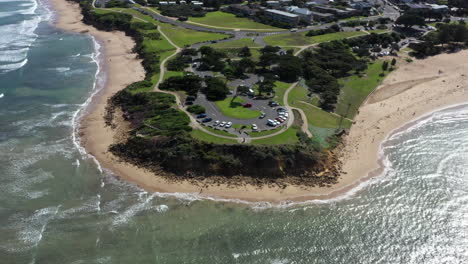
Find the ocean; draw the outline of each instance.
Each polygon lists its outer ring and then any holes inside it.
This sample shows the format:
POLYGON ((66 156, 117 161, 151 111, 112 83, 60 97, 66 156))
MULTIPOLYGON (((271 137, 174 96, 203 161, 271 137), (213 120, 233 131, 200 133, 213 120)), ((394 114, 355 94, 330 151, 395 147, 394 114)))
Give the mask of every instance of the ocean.
POLYGON ((386 166, 384 173, 341 197, 331 200, 273 206, 266 203, 247 204, 239 202, 203 200, 193 195, 148 193, 133 185, 117 180, 110 172, 104 171, 80 149, 76 131, 76 124, 91 95, 102 86, 103 74, 98 65, 99 47, 90 36, 67 33, 53 27, 50 23, 53 13, 46 3, 33 0, 0 0, 0 263, 87 263, 370 263, 468 263, 468 107, 461 106, 436 112, 393 134, 382 145, 382 157, 386 166))

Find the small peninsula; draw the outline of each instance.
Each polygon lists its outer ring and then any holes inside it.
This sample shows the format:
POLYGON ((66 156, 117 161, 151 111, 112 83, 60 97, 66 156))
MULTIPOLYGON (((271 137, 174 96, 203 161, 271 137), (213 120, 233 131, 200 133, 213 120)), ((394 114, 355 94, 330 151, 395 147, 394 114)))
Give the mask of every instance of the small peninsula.
POLYGON ((334 22, 317 24, 301 20, 296 24, 279 22, 266 11, 259 11, 258 20, 248 16, 233 16, 235 6, 198 8, 194 4, 167 6, 158 2, 94 1, 75 1, 53 0, 61 15, 56 25, 67 30, 91 33, 105 48, 103 63, 108 75, 107 83, 82 121, 82 144, 100 163, 118 176, 153 191, 198 193, 204 195, 253 201, 278 201, 330 198, 357 186, 364 180, 379 174, 378 156, 380 144, 393 130, 437 108, 466 100, 464 76, 466 53, 436 55, 444 52, 462 49, 468 38, 466 26, 461 23, 440 23, 435 27, 422 25, 408 13, 395 17, 363 10, 347 18, 336 18, 334 22), (466 32, 458 39, 443 39, 444 34, 458 30, 466 32), (213 17, 226 19, 229 23, 215 24, 213 17), (64 14, 68 14, 70 21, 64 23, 64 14), (126 48, 108 47, 121 45, 126 48))

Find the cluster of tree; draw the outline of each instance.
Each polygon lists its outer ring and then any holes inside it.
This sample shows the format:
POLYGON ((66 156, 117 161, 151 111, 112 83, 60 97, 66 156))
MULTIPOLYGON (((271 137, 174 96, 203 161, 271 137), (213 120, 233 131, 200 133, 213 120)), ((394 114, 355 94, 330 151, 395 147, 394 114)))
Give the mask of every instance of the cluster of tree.
POLYGON ((289 176, 300 177, 301 182, 305 184, 321 184, 334 182, 334 178, 320 177, 314 177, 315 173, 324 169, 323 160, 327 157, 316 144, 314 144, 299 132, 299 138, 304 140, 298 144, 292 145, 261 146, 236 144, 224 145, 201 142, 190 137, 186 132, 170 137, 161 137, 155 140, 138 137, 132 137, 125 143, 111 145, 110 151, 129 162, 151 169, 161 168, 174 174, 179 177, 202 178, 213 176, 233 177, 239 175, 250 176, 260 180, 272 180, 284 178, 289 176))
POLYGON ((199 49, 200 54, 201 52, 200 64, 197 70, 204 71, 214 71, 218 72, 222 71, 225 67, 225 63, 224 63, 223 59, 226 58, 226 54, 220 51, 219 51, 207 46, 204 46, 199 49))
POLYGON ((422 57, 431 56, 439 54, 444 51, 455 51, 459 49, 466 48, 468 44, 468 28, 463 21, 457 24, 448 24, 438 23, 436 31, 431 32, 423 37, 420 42, 415 43, 411 43, 409 47, 413 50, 412 55, 418 57, 422 57))
POLYGON ((246 73, 250 73, 255 71, 256 67, 256 63, 249 58, 243 58, 240 60, 234 60, 232 61, 230 60, 227 67, 223 69, 222 73, 224 74, 226 78, 230 79, 234 79, 238 78, 242 79, 246 78, 245 72, 246 73))
POLYGON ((168 6, 162 6, 160 7, 161 13, 162 15, 172 17, 204 17, 206 14, 202 7, 190 5, 172 5, 168 6))
POLYGON ((468 8, 468 2, 464 0, 448 0, 448 4, 450 7, 467 8, 468 8))
POLYGON ((201 114, 206 112, 206 111, 205 107, 204 107, 200 105, 192 105, 187 107, 187 111, 191 112, 189 113, 197 114, 201 114))
POLYGON ((182 71, 189 66, 189 65, 193 60, 192 61, 192 56, 196 56, 197 55, 197 51, 195 49, 187 48, 181 51, 175 58, 169 61, 167 65, 167 69, 171 71, 182 71))
POLYGON ((133 93, 128 89, 123 89, 114 95, 110 101, 112 107, 120 107, 124 113, 124 117, 130 122, 135 129, 131 132, 135 135, 140 134, 148 136, 172 136, 182 132, 183 131, 191 131, 189 124, 190 121, 188 116, 183 112, 172 107, 175 102, 174 96, 162 93, 148 92, 133 93))
POLYGON ((373 33, 355 38, 351 38, 343 40, 344 43, 353 48, 353 52, 357 55, 361 57, 368 57, 372 55, 370 51, 379 52, 378 49, 385 49, 390 47, 393 50, 398 51, 399 47, 398 42, 404 37, 396 32, 380 34, 373 33))
POLYGON ((203 4, 203 6, 212 8, 217 9, 218 9, 223 5, 239 4, 243 2, 243 0, 202 0, 203 4))
POLYGON ((159 88, 163 90, 178 91, 184 91, 189 95, 196 96, 198 92, 202 87, 202 81, 203 79, 197 76, 193 75, 187 75, 183 76, 174 76, 167 79, 159 85, 159 88))
POLYGON ((311 30, 306 33, 306 36, 310 37, 313 36, 322 35, 331 33, 340 32, 341 30, 340 26, 336 24, 333 25, 325 29, 323 29, 311 30))
POLYGON ((347 75, 353 70, 357 72, 365 70, 367 68, 367 64, 365 61, 359 60, 352 54, 351 54, 347 45, 341 41, 335 41, 331 42, 320 44, 318 49, 303 52, 302 56, 303 64, 303 75, 307 85, 311 91, 320 95, 320 107, 327 111, 333 111, 340 91, 340 86, 338 79, 347 75))
POLYGON ((224 100, 229 92, 229 88, 227 87, 226 82, 219 78, 207 76, 204 80, 206 86, 202 89, 202 91, 206 96, 207 100, 213 101, 224 100))
POLYGON ((146 49, 143 44, 144 39, 148 38, 152 39, 156 39, 160 37, 156 26, 149 23, 136 22, 132 22, 133 17, 128 14, 115 12, 103 13, 96 13, 91 5, 91 3, 87 1, 77 0, 71 0, 79 3, 82 11, 83 19, 84 23, 92 25, 100 30, 109 31, 118 30, 123 31, 134 39, 136 44, 134 51, 138 53, 139 57, 143 60, 142 64, 146 71, 146 77, 149 78, 159 72, 159 53, 146 49))
POLYGON ((241 48, 238 53, 238 56, 241 57, 251 57, 252 55, 250 50, 249 47, 245 46, 246 47, 241 48))
POLYGON ((402 25, 406 28, 409 28, 415 26, 422 26, 426 25, 425 18, 422 16, 418 14, 408 13, 406 13, 401 16, 398 17, 395 22, 396 25, 402 25))
POLYGON ((353 27, 363 26, 367 26, 368 22, 368 21, 356 19, 355 20, 351 20, 339 23, 343 27, 353 27))

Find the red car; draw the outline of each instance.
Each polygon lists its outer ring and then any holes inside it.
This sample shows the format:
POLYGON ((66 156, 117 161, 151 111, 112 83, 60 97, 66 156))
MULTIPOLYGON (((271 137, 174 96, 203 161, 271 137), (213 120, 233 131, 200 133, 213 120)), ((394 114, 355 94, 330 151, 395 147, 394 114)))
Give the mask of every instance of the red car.
POLYGON ((251 103, 247 103, 243 105, 243 107, 248 108, 252 107, 252 104, 251 103))

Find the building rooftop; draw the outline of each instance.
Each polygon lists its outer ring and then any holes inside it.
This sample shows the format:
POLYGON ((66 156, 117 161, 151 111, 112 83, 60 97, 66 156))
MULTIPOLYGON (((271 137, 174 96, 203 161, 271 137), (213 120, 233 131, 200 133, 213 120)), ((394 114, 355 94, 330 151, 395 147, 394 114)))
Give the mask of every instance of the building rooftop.
POLYGON ((287 12, 282 11, 278 10, 270 9, 266 9, 266 11, 272 13, 280 15, 289 17, 294 18, 298 17, 298 15, 287 12))

